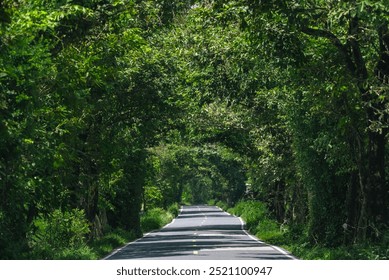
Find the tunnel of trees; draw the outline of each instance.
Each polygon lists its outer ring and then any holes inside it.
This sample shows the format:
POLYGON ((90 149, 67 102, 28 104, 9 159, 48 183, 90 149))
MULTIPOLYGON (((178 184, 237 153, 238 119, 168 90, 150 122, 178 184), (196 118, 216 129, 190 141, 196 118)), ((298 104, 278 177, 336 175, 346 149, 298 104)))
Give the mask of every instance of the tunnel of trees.
MULTIPOLYGON (((222 201, 231 207, 244 198, 264 202, 273 218, 309 243, 332 247, 373 242, 389 242, 388 124, 389 104, 389 4, 387 0, 267 0, 263 1, 231 0, 0 0, 0 259, 27 258, 30 251, 46 237, 45 233, 62 229, 53 227, 54 221, 89 239, 101 238, 107 228, 120 228, 140 235, 140 212, 157 207, 165 208, 174 203, 206 203, 211 200, 222 201)), ((66 242, 79 242, 70 236, 66 242)))

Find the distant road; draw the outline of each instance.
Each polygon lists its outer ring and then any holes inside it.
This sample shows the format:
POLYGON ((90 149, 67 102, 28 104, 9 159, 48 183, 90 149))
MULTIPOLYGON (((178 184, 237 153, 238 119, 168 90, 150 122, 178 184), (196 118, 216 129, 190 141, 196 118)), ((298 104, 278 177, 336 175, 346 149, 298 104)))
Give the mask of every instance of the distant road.
POLYGON ((152 232, 137 240, 115 251, 105 258, 110 260, 115 259, 124 259, 183 260, 247 260, 251 259, 274 260, 296 259, 290 253, 280 248, 269 245, 248 234, 243 228, 243 223, 240 218, 231 215, 213 206, 204 206, 184 206, 181 211, 180 215, 170 224, 166 226, 161 230, 152 232))

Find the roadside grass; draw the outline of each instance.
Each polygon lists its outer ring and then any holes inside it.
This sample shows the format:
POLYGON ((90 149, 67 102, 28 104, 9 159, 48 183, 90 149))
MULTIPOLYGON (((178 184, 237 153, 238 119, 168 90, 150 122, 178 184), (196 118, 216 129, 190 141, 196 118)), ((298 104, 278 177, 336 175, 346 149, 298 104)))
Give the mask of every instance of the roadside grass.
POLYGON ((228 204, 224 202, 220 201, 219 201, 214 204, 225 211, 228 209, 228 204))
POLYGON ((136 234, 132 231, 128 231, 118 228, 108 233, 102 237, 93 241, 88 244, 92 251, 94 252, 95 258, 90 259, 100 259, 106 256, 113 251, 113 250, 122 246, 129 242, 133 241, 137 238, 136 234))
MULTIPOLYGON (((331 247, 327 247, 316 244, 309 243, 307 234, 302 226, 295 228, 279 224, 276 220, 272 218, 264 203, 256 201, 240 201, 234 207, 227 209, 227 212, 242 218, 246 224, 246 228, 250 233, 265 242, 274 245, 279 246, 287 250, 299 259, 314 260, 389 260, 389 230, 383 233, 381 241, 376 243, 369 243, 331 247)), ((216 205, 225 210, 226 204, 222 202, 217 202, 213 200, 209 205, 216 205)))
POLYGON ((285 228, 280 225, 274 220, 271 217, 267 209, 265 204, 258 201, 240 201, 232 208, 228 209, 228 212, 234 215, 239 216, 242 218, 246 225, 246 229, 252 234, 264 241, 276 245, 279 243, 284 243, 285 236, 286 232, 285 228))
POLYGON ((365 243, 365 244, 352 245, 346 246, 341 246, 334 248, 330 248, 317 245, 305 244, 293 244, 285 245, 282 247, 290 251, 294 255, 302 259, 311 260, 389 260, 389 249, 387 246, 386 248, 380 244, 365 243))
POLYGON ((180 205, 178 203, 174 203, 168 207, 167 211, 171 213, 174 216, 172 217, 177 217, 180 212, 180 205))
MULTIPOLYGON (((106 233, 103 237, 90 241, 83 246, 76 249, 63 249, 56 258, 59 259, 86 260, 94 260, 101 259, 109 254, 114 250, 132 241, 136 240, 137 237, 134 231, 128 231, 118 228, 106 233)), ((143 233, 158 229, 171 222, 173 218, 177 216, 179 212, 180 207, 177 203, 172 205, 166 210, 159 208, 150 209, 141 216, 141 227, 143 233)))
POLYGON ((63 211, 57 209, 46 215, 42 215, 34 219, 33 223, 27 237, 28 246, 30 250, 27 257, 29 259, 39 259, 46 260, 67 259, 80 260, 95 259, 97 256, 93 250, 87 245, 87 240, 86 238, 90 232, 87 220, 86 220, 84 211, 79 209, 74 209, 70 211, 63 211))
POLYGON ((158 229, 171 222, 173 218, 173 214, 170 212, 161 208, 154 208, 144 213, 141 217, 141 226, 142 232, 147 232, 158 229))

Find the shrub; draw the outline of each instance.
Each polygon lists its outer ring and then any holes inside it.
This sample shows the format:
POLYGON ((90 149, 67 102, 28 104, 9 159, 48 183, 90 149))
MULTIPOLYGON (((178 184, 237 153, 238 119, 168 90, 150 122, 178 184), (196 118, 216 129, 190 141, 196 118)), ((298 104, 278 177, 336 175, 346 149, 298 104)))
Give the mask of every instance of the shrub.
POLYGON ((59 252, 57 258, 57 259, 68 260, 93 260, 98 258, 97 254, 89 247, 87 245, 77 248, 66 248, 59 252))
POLYGON ((215 199, 211 199, 206 203, 211 206, 215 206, 217 202, 215 199))
POLYGON ((83 210, 75 209, 71 211, 62 212, 61 210, 55 210, 50 214, 46 216, 40 216, 35 219, 33 223, 33 227, 28 236, 28 242, 31 249, 33 258, 48 259, 60 259, 66 255, 69 257, 71 255, 75 256, 76 252, 84 248, 86 235, 90 232, 88 224, 83 210))
POLYGON ((284 232, 281 231, 279 225, 276 221, 265 218, 259 222, 255 230, 255 235, 259 238, 267 242, 274 244, 278 244, 284 241, 284 232))
POLYGON ((168 223, 173 219, 173 215, 167 211, 161 208, 154 208, 144 213, 141 217, 141 228, 143 232, 148 232, 157 229, 161 228, 164 225, 168 223))
POLYGON ((263 203, 256 201, 239 201, 235 206, 235 207, 230 209, 229 211, 233 214, 239 216, 244 220, 246 224, 248 229, 252 231, 255 231, 260 221, 266 219, 267 213, 266 207, 263 203))
POLYGON ((101 258, 107 255, 115 249, 127 243, 136 239, 136 235, 134 231, 126 231, 122 229, 118 228, 108 233, 102 237, 93 241, 89 244, 95 253, 96 258, 101 258))
POLYGON ((170 205, 168 209, 168 213, 169 211, 174 217, 178 216, 178 215, 180 211, 180 205, 179 207, 178 203, 173 203, 175 204, 170 205))
POLYGON ((227 203, 220 201, 219 200, 216 204, 216 206, 217 206, 225 211, 229 208, 228 207, 227 203))

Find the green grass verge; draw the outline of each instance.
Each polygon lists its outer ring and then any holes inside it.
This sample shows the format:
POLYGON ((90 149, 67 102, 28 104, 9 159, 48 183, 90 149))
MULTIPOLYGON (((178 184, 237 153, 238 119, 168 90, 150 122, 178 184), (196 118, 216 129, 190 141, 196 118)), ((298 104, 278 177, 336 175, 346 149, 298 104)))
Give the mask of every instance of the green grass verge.
POLYGON ((100 259, 106 256, 110 253, 115 249, 120 247, 136 239, 136 234, 131 231, 126 231, 122 229, 115 229, 102 237, 93 241, 88 244, 94 254, 90 259, 100 259))
POLYGON ((143 232, 149 232, 153 230, 159 229, 165 225, 171 222, 173 218, 173 214, 168 211, 161 208, 154 208, 144 213, 141 217, 141 228, 143 232))
POLYGON ((232 208, 228 209, 229 213, 239 216, 244 220, 248 231, 263 241, 270 244, 279 246, 286 249, 299 259, 314 260, 389 260, 389 232, 383 233, 383 237, 380 243, 369 243, 345 246, 331 247, 326 247, 307 242, 308 239, 302 227, 294 229, 278 223, 272 218, 264 204, 257 201, 240 201, 232 208))
MULTIPOLYGON (((129 242, 133 241, 137 238, 135 233, 131 231, 127 231, 120 229, 115 229, 102 237, 89 243, 83 251, 75 252, 64 257, 64 259, 100 259, 108 255, 115 249, 125 245, 129 242)), ((179 204, 173 204, 166 210, 159 208, 152 209, 144 213, 141 217, 141 228, 144 233, 157 229, 158 229, 171 222, 173 218, 177 216, 179 212, 179 204)))

